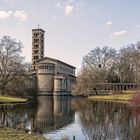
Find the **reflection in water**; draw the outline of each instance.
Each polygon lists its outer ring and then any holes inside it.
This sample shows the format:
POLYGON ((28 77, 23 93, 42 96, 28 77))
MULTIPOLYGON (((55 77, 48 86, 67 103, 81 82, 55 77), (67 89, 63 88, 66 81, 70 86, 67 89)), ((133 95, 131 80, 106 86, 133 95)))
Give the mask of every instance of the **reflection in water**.
POLYGON ((33 116, 35 112, 35 108, 36 106, 35 104, 33 108, 33 104, 26 104, 24 105, 17 105, 11 106, 13 105, 4 106, 0 106, 0 124, 4 125, 5 126, 13 128, 17 128, 17 127, 21 125, 19 124, 25 124, 22 127, 26 128, 27 127, 30 125, 31 119, 33 116))
POLYGON ((38 130, 43 132, 55 130, 60 128, 72 122, 74 118, 74 113, 71 109, 71 99, 70 99, 63 97, 45 97, 41 96, 39 97, 38 98, 38 106, 33 123, 33 129, 38 130))
POLYGON ((139 140, 140 134, 140 108, 131 108, 125 104, 121 104, 105 102, 91 102, 84 98, 59 97, 55 97, 39 96, 36 101, 28 104, 23 105, 9 106, 0 106, 0 124, 10 127, 15 128, 20 128, 29 129, 30 132, 35 133, 43 134, 44 136, 53 138, 53 139, 62 137, 62 135, 65 135, 72 139, 75 134, 76 140, 106 140, 110 139, 127 140, 139 140))
POLYGON ((91 103, 86 100, 84 101, 86 102, 77 102, 78 105, 77 106, 80 111, 80 115, 79 116, 81 120, 82 127, 83 133, 88 140, 102 140, 106 139, 106 140, 110 139, 128 140, 139 140, 140 134, 140 115, 134 116, 134 115, 131 111, 134 109, 128 107, 128 105, 122 104, 118 104, 106 102, 93 102, 91 103), (82 108, 81 110, 79 109, 82 108))
POLYGON ((39 96, 36 100, 36 102, 31 102, 33 103, 23 105, 7 106, 1 106, 0 109, 0 124, 2 124, 8 127, 15 128, 23 129, 27 129, 32 133, 42 134, 57 130, 73 122, 74 120, 74 112, 71 107, 71 98, 63 97, 53 97, 43 96, 39 96))

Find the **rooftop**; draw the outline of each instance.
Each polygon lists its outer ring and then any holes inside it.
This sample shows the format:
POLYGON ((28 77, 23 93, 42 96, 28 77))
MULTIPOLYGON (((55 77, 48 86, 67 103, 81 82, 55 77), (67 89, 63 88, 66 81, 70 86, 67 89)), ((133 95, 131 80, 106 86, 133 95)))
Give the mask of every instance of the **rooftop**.
POLYGON ((75 69, 75 67, 64 62, 57 59, 52 58, 48 57, 45 57, 36 61, 38 63, 42 63, 40 62, 47 59, 48 60, 57 62, 68 66, 75 69))

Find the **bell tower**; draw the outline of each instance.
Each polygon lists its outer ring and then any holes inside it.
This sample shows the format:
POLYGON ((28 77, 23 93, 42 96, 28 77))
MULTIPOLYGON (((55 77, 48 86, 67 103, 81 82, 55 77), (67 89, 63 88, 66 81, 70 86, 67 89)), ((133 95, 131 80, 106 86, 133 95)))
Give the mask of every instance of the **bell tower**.
POLYGON ((36 66, 35 62, 39 59, 45 58, 44 57, 44 33, 46 32, 38 27, 38 29, 32 29, 32 69, 35 70, 36 70, 36 66))

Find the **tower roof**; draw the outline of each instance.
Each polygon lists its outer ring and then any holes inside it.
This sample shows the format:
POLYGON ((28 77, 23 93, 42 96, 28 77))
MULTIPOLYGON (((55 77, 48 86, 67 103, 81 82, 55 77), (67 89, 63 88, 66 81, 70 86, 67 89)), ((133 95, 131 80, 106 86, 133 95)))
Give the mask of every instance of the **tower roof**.
POLYGON ((37 29, 32 29, 32 31, 40 31, 45 32, 43 29, 39 28, 37 29))

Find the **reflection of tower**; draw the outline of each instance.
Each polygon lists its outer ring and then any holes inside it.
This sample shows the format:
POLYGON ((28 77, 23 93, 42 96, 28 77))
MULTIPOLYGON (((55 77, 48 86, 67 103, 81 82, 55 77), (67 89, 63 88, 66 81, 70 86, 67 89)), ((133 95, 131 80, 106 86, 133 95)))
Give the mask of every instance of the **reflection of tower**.
POLYGON ((35 117, 35 119, 32 125, 32 129, 34 129, 42 131, 46 131, 55 130, 64 126, 72 122, 72 121, 74 117, 74 113, 71 109, 71 99, 58 97, 57 97, 40 96, 37 98, 38 102, 38 108, 35 117))
POLYGON ((43 97, 42 99, 42 96, 39 96, 38 99, 38 110, 36 116, 36 118, 37 124, 39 128, 43 128, 50 127, 54 125, 54 121, 53 108, 53 98, 51 97, 43 97))
POLYGON ((32 69, 35 70, 36 69, 36 65, 35 64, 36 60, 40 59, 44 57, 44 35, 45 31, 39 28, 37 29, 33 29, 32 32, 32 69))

